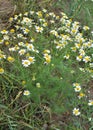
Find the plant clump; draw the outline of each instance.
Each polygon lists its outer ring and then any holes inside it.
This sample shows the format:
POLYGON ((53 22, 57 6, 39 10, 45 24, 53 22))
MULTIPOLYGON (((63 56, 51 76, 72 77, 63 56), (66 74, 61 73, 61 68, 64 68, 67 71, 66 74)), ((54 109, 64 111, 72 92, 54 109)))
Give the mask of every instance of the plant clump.
MULTIPOLYGON (((11 26, 8 30, 4 30, 0 31, 0 72, 1 92, 5 91, 3 97, 0 102, 8 107, 12 110, 19 115, 20 110, 22 106, 26 108, 22 114, 24 115, 24 123, 26 120, 29 125, 23 124, 31 128, 40 128, 45 122, 47 118, 51 120, 51 109, 53 113, 62 113, 69 112, 71 117, 73 117, 72 121, 77 128, 79 126, 75 123, 76 119, 81 124, 85 119, 87 123, 89 119, 93 120, 93 116, 92 112, 93 108, 93 99, 91 99, 88 92, 89 86, 87 86, 88 82, 93 78, 93 44, 92 35, 88 26, 81 26, 79 22, 69 19, 65 13, 61 12, 59 16, 53 12, 49 12, 45 9, 38 11, 33 11, 26 12, 22 14, 15 15, 9 19, 11 26), (38 123, 34 122, 34 118, 36 120, 37 116, 38 123), (87 37, 86 33, 90 33, 91 34, 87 37), (14 105, 17 107, 13 108, 13 106, 14 105), (6 101, 10 98, 8 102, 6 101), (48 113, 48 117, 46 113, 48 113)), ((15 121, 17 123, 16 128, 20 129, 18 123, 16 119, 21 120, 17 117, 15 117, 15 121)), ((8 113, 7 109, 5 109, 5 113, 8 113)), ((92 120, 89 124, 91 125, 92 120)), ((8 119, 11 117, 7 117, 8 119)))

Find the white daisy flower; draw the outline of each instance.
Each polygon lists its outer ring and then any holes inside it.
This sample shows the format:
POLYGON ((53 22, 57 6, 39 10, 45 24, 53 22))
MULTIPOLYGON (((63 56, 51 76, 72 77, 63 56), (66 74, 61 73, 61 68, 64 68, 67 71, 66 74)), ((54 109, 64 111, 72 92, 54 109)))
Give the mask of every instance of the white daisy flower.
POLYGON ((91 106, 93 106, 93 100, 89 100, 89 101, 88 105, 91 106))
POLYGON ((24 90, 23 95, 27 96, 30 95, 30 91, 28 90, 24 90))
POLYGON ((22 60, 22 65, 25 67, 27 67, 32 63, 28 60, 22 60))
POLYGON ((81 86, 77 86, 74 88, 75 92, 80 92, 81 88, 81 86))
POLYGON ((73 111, 73 115, 77 116, 81 114, 80 113, 79 108, 74 108, 73 111))

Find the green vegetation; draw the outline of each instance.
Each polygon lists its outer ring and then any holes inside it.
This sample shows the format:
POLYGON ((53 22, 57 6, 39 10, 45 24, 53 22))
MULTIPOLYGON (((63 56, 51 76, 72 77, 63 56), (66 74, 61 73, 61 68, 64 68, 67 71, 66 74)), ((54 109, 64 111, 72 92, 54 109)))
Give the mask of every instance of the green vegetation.
POLYGON ((17 7, 16 14, 8 20, 9 24, 9 28, 0 31, 0 98, 0 130, 53 130, 92 130, 93 126, 93 94, 92 96, 93 86, 93 45, 92 26, 93 28, 92 20, 93 16, 92 1, 88 2, 77 0, 70 0, 68 3, 68 0, 62 1, 47 0, 43 1, 34 0, 34 2, 30 0, 26 1, 17 0, 19 1, 14 1, 17 7))

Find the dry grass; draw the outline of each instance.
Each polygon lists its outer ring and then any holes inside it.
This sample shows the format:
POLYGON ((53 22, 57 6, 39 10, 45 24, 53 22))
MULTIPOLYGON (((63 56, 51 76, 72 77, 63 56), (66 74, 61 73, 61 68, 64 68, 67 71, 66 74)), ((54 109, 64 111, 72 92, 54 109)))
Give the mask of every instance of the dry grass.
POLYGON ((15 7, 13 5, 12 0, 0 0, 0 30, 7 27, 7 22, 8 18, 14 14, 15 7))

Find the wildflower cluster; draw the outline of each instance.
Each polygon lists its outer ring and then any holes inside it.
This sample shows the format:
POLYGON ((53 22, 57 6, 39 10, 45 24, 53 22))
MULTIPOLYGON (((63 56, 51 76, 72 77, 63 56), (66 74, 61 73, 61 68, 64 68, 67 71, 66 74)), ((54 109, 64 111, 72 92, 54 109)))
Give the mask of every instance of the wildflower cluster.
MULTIPOLYGON (((89 119, 92 119, 92 111, 89 110, 90 108, 88 107, 93 106, 93 99, 91 99, 91 97, 87 94, 89 93, 84 94, 86 93, 82 91, 84 91, 83 87, 81 87, 80 83, 73 83, 73 85, 75 92, 77 92, 76 96, 77 96, 79 100, 78 100, 77 104, 77 108, 74 108, 73 111, 73 115, 77 116, 81 116, 82 117, 84 110, 84 109, 86 106, 90 112, 90 116, 91 118, 89 119), (78 106, 80 105, 82 104, 82 108, 78 106), (81 110, 80 111, 80 109, 81 109, 81 110)), ((88 116, 89 116, 89 115, 88 114, 88 116)))
MULTIPOLYGON (((62 51, 62 49, 67 48, 69 45, 69 49, 63 57, 64 58, 68 60, 70 58, 70 54, 72 57, 74 61, 75 59, 79 62, 86 63, 84 64, 90 63, 88 67, 91 68, 92 60, 92 56, 90 52, 91 48, 93 48, 93 40, 83 37, 83 32, 85 31, 89 31, 89 27, 88 26, 84 26, 82 29, 82 32, 79 31, 80 26, 81 27, 79 22, 72 22, 72 20, 67 17, 62 11, 61 13, 62 17, 56 15, 52 12, 48 13, 46 9, 41 10, 43 11, 37 11, 39 12, 32 11, 24 13, 24 15, 20 14, 19 15, 15 15, 14 18, 10 18, 9 21, 13 23, 14 23, 14 28, 10 29, 10 31, 4 30, 3 30, 0 32, 2 36, 0 40, 0 44, 3 45, 5 44, 7 47, 9 44, 9 51, 12 52, 17 52, 22 59, 22 63, 24 67, 27 67, 35 62, 36 62, 35 57, 36 53, 43 53, 37 46, 38 43, 36 42, 39 42, 37 37, 39 37, 36 35, 42 35, 46 34, 46 39, 49 34, 51 38, 49 42, 51 43, 42 43, 45 48, 50 48, 51 44, 56 50, 57 51, 62 51), (12 41, 13 40, 17 41, 19 42, 15 44, 11 43, 12 41), (62 26, 58 27, 56 23, 60 24, 62 26), (53 42, 52 37, 55 37, 53 42), (55 22, 56 26, 54 24, 55 22), (33 34, 32 32, 33 30, 33 34), (72 55, 73 53, 73 57, 72 55)), ((49 53, 44 53, 43 56, 45 60, 45 63, 50 63, 52 56, 48 54, 51 52, 47 52, 49 53)), ((10 56, 6 59, 9 61, 14 62, 14 59, 10 56)))
MULTIPOLYGON (((27 96, 29 95, 33 97, 35 97, 40 94, 37 93, 43 93, 42 95, 46 94, 45 98, 49 93, 45 91, 56 92, 55 96, 56 98, 51 98, 55 100, 56 100, 58 96, 60 92, 58 91, 65 91, 61 94, 67 93, 69 87, 66 90, 66 85, 64 88, 65 83, 68 87, 71 82, 72 82, 71 79, 75 80, 74 77, 75 75, 77 79, 77 74, 79 71, 80 75, 81 73, 84 77, 87 72, 89 78, 93 76, 93 42, 91 33, 89 38, 87 38, 86 33, 86 32, 90 32, 90 28, 88 26, 84 26, 82 27, 79 22, 69 19, 65 13, 61 12, 59 16, 57 15, 53 12, 48 12, 45 8, 40 11, 34 12, 36 11, 25 12, 24 14, 20 14, 16 15, 15 16, 10 18, 9 21, 12 25, 9 30, 4 30, 0 31, 0 49, 1 47, 0 54, 0 75, 3 75, 9 73, 9 70, 3 67, 7 67, 6 62, 9 66, 11 66, 18 69, 18 74, 22 76, 21 78, 24 82, 22 82, 23 87, 25 90, 23 91, 23 95, 27 96), (78 68, 78 72, 74 72, 78 68), (69 73, 69 68, 71 68, 71 70, 69 73), (54 91, 51 89, 55 88, 54 91), (69 76, 70 80, 68 80, 69 76), (25 83, 26 79, 27 83, 25 83), (39 90, 42 89, 42 91, 39 90)), ((80 100, 84 97, 86 97, 85 93, 82 91, 83 89, 80 84, 81 83, 73 83, 74 90, 77 94, 80 100)), ((74 108, 73 113, 73 114, 77 116, 81 114, 81 113, 79 108, 74 108)), ((93 105, 93 100, 91 99, 90 98, 88 105, 91 106, 93 105)), ((69 91, 73 93, 73 88, 69 91)), ((10 72, 14 72, 13 68, 10 72)))

